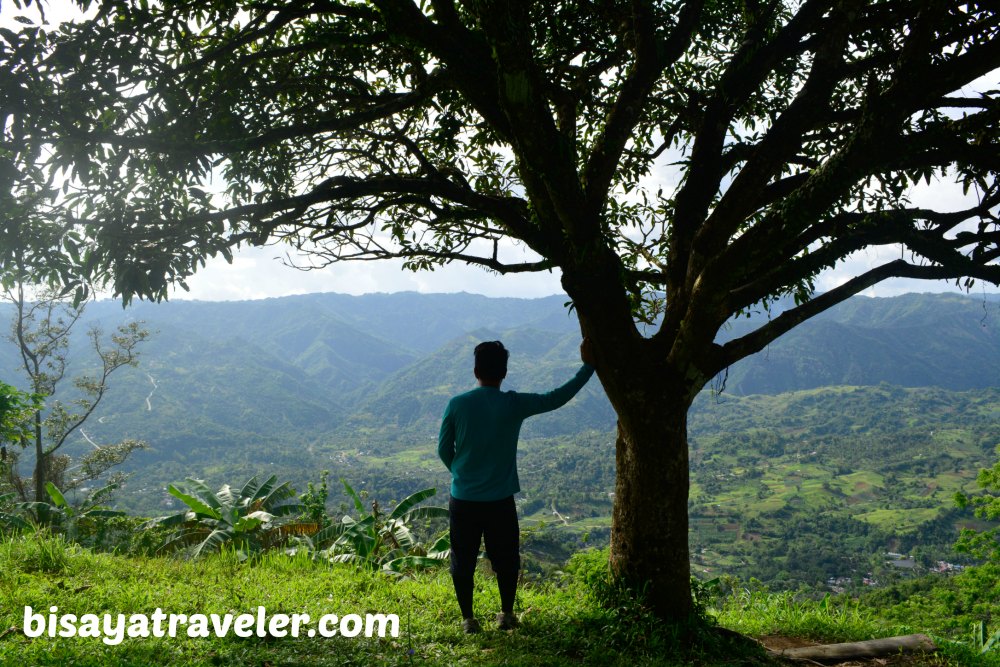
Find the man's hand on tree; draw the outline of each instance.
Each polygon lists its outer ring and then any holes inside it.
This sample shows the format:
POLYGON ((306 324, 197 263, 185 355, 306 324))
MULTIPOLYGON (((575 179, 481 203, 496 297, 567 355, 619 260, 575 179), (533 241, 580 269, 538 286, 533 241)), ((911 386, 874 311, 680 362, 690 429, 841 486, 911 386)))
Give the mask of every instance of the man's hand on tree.
POLYGON ((596 365, 592 343, 588 336, 584 338, 580 346, 580 355, 583 363, 596 367, 596 365))

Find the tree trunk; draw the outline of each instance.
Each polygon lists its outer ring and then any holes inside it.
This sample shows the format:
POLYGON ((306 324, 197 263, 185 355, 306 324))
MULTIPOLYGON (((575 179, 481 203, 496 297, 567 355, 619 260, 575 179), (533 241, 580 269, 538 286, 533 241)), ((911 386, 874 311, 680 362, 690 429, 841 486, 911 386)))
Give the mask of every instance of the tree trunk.
MULTIPOLYGON (((35 501, 41 503, 47 501, 47 494, 45 490, 47 458, 44 451, 43 428, 40 410, 35 415, 35 450, 36 458, 33 479, 34 485, 35 501)), ((43 517, 39 516, 40 522, 43 517)))
POLYGON ((619 419, 616 457, 617 475, 611 539, 611 565, 613 573, 632 586, 645 590, 645 599, 659 617, 672 622, 687 622, 692 611, 688 541, 688 502, 689 480, 687 434, 687 412, 690 402, 679 396, 665 396, 664 378, 650 379, 657 384, 632 388, 627 401, 617 401, 619 419))
POLYGON ((840 662, 919 652, 932 652, 937 650, 937 646, 927 635, 921 634, 910 635, 856 642, 791 648, 769 652, 775 657, 808 662, 840 662))
POLYGON ((630 587, 644 592, 644 599, 658 617, 671 623, 687 623, 692 613, 688 525, 689 476, 687 434, 687 411, 707 379, 694 362, 700 350, 680 348, 664 339, 645 338, 637 331, 629 301, 607 286, 615 284, 617 265, 611 259, 604 265, 612 267, 602 274, 599 260, 573 271, 564 267, 563 285, 577 307, 582 333, 593 341, 598 375, 618 418, 615 501, 613 507, 610 557, 612 573, 630 587))
POLYGON ((35 500, 38 504, 35 513, 37 522, 42 525, 48 525, 50 518, 45 503, 49 500, 45 485, 47 478, 47 471, 48 457, 44 450, 44 441, 42 435, 43 426, 40 412, 36 412, 35 419, 35 445, 36 459, 33 476, 35 500))

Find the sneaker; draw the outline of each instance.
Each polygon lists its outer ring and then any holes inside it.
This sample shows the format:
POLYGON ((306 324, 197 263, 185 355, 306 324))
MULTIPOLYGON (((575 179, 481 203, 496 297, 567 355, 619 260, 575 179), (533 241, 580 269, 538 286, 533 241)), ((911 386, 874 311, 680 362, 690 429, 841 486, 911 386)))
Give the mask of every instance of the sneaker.
POLYGON ((473 618, 465 618, 462 622, 462 629, 465 634, 475 634, 480 632, 481 628, 479 623, 477 619, 473 618))
POLYGON ((516 616, 512 613, 499 612, 496 618, 499 630, 512 630, 518 626, 519 622, 516 616))

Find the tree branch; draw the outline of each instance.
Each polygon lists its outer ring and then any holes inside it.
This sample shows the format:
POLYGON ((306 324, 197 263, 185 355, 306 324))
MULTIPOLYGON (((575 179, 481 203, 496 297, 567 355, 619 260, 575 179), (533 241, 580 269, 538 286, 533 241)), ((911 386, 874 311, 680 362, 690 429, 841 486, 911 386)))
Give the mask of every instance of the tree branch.
POLYGON ((839 80, 839 74, 852 24, 847 11, 837 11, 831 14, 831 22, 818 45, 809 74, 801 90, 771 126, 762 140, 752 148, 750 157, 699 231, 693 245, 695 252, 705 256, 713 256, 723 249, 751 212, 757 208, 757 197, 786 163, 799 152, 805 132, 813 125, 816 114, 828 108, 831 94, 839 80))
MULTIPOLYGON (((901 244, 930 260, 954 268, 972 261, 959 250, 974 243, 982 244, 994 242, 994 234, 987 232, 962 232, 954 239, 947 239, 943 236, 965 221, 992 216, 990 210, 1000 202, 1000 194, 994 192, 977 205, 964 210, 945 212, 916 208, 864 213, 844 212, 816 224, 797 238, 776 248, 760 245, 744 244, 740 254, 728 253, 717 260, 720 267, 725 265, 741 267, 739 271, 731 270, 732 285, 726 298, 727 308, 732 312, 737 312, 781 290, 790 288, 797 279, 813 275, 855 252, 870 246, 901 244), (808 250, 823 238, 830 239, 817 249, 808 250), (922 230, 915 226, 918 221, 923 221, 928 227, 922 230), (739 283, 749 277, 749 282, 739 283)), ((979 265, 990 260, 976 257, 979 265)))
POLYGON ((637 0, 633 2, 632 27, 636 43, 635 60, 623 84, 603 130, 595 142, 584 171, 583 180, 587 206, 593 215, 600 215, 605 204, 611 181, 633 129, 643 113, 647 100, 664 69, 681 57, 692 40, 704 4, 704 0, 688 0, 680 11, 676 25, 661 43, 657 43, 651 9, 646 3, 637 0))
POLYGON ((918 266, 899 259, 877 267, 852 279, 841 285, 783 313, 751 333, 716 347, 714 358, 717 372, 750 355, 761 350, 767 345, 802 322, 836 305, 887 278, 909 278, 939 280, 944 279, 956 279, 968 276, 981 279, 1000 286, 1000 265, 975 266, 974 272, 958 271, 949 267, 930 265, 918 266))
MULTIPOLYGON (((728 167, 724 154, 725 141, 732 117, 756 88, 764 82, 774 66, 783 59, 798 57, 805 46, 801 39, 810 32, 815 31, 829 5, 829 0, 807 0, 790 21, 781 28, 773 38, 767 39, 766 32, 778 4, 772 3, 766 11, 751 27, 746 38, 723 72, 714 96, 704 104, 705 110, 699 126, 695 131, 688 173, 675 198, 672 241, 668 259, 672 289, 677 292, 674 300, 685 300, 689 289, 688 278, 698 274, 688 266, 694 256, 691 245, 708 214, 710 207, 728 167)), ((669 337, 686 315, 668 307, 668 316, 661 331, 669 337)))
POLYGON ((366 109, 312 123, 276 127, 251 137, 203 141, 178 141, 176 137, 159 138, 155 135, 135 136, 124 136, 111 133, 76 133, 69 135, 70 140, 83 144, 88 144, 95 141, 122 148, 147 150, 163 154, 196 155, 228 154, 264 148, 286 140, 357 129, 416 107, 425 102, 442 89, 446 81, 442 70, 435 70, 419 86, 409 93, 396 93, 384 96, 386 99, 366 109))

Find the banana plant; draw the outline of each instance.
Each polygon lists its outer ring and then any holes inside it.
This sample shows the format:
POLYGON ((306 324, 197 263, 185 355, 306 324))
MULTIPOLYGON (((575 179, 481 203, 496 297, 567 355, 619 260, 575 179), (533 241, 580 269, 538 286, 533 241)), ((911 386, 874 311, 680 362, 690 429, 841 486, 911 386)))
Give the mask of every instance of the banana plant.
MULTIPOLYGON (((76 507, 71 505, 60 490, 51 482, 46 482, 45 489, 52 502, 22 502, 14 503, 17 513, 0 512, 0 523, 16 530, 33 531, 36 527, 31 516, 45 516, 50 529, 63 533, 69 540, 80 541, 81 535, 94 533, 100 521, 111 518, 125 516, 124 512, 107 508, 102 505, 120 485, 113 482, 92 492, 76 507)), ((0 497, 0 506, 13 499, 13 493, 0 497)))
POLYGON ((417 505, 437 493, 435 488, 427 488, 408 496, 387 513, 380 508, 377 502, 373 502, 371 512, 367 513, 363 500, 345 479, 340 479, 360 518, 345 515, 340 523, 329 526, 303 542, 321 556, 335 562, 351 563, 368 569, 379 570, 392 574, 402 574, 411 570, 438 566, 444 563, 450 555, 450 544, 447 536, 440 537, 429 549, 421 545, 413 534, 411 526, 413 521, 422 519, 448 517, 448 509, 441 507, 417 505))
POLYGON ((277 485, 277 475, 272 475, 261 484, 255 475, 237 491, 227 483, 214 492, 200 480, 188 478, 185 485, 170 485, 167 491, 189 508, 177 514, 151 520, 144 527, 174 529, 160 549, 166 551, 188 550, 191 557, 196 558, 225 547, 234 549, 240 559, 244 560, 253 554, 283 545, 291 536, 314 533, 320 527, 314 523, 300 521, 303 507, 288 482, 277 485))

